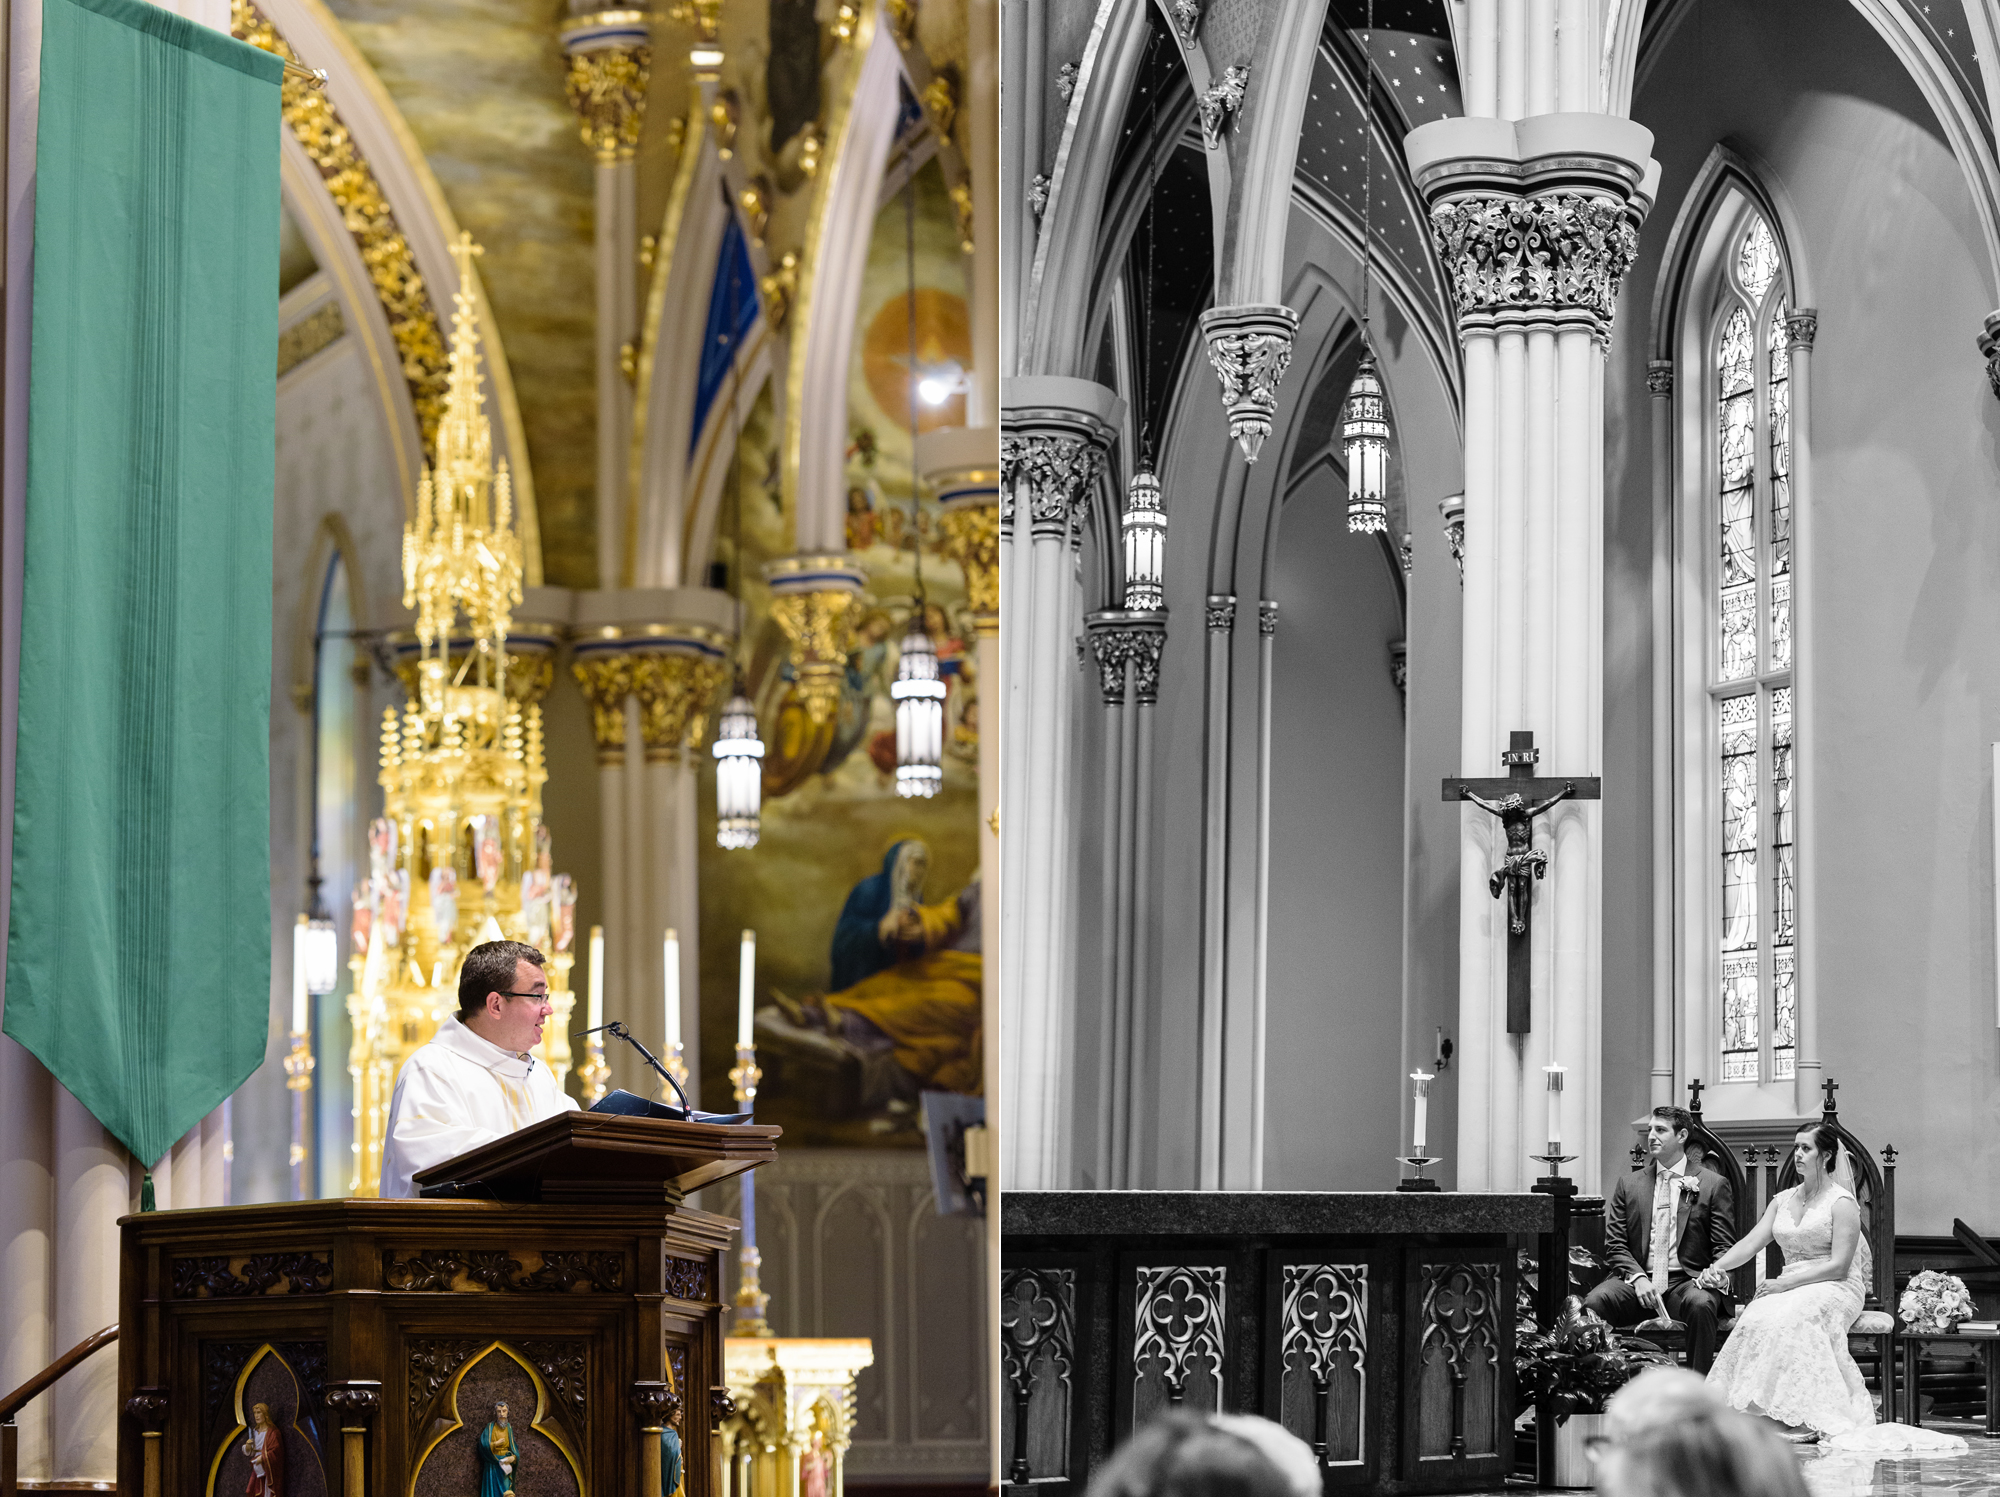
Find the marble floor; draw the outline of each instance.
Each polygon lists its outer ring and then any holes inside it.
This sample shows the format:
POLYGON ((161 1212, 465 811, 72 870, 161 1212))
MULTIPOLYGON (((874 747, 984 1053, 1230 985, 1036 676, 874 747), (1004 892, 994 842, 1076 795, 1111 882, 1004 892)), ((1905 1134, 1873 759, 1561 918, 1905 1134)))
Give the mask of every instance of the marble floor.
POLYGON ((1910 1497, 1933 1493, 2000 1493, 2000 1440, 1987 1440, 1983 1434, 1983 1421, 1932 1420, 1927 1427, 1961 1435, 1968 1441, 1965 1455, 1922 1459, 1870 1459, 1802 1446, 1800 1454, 1808 1488, 1814 1497, 1910 1497))

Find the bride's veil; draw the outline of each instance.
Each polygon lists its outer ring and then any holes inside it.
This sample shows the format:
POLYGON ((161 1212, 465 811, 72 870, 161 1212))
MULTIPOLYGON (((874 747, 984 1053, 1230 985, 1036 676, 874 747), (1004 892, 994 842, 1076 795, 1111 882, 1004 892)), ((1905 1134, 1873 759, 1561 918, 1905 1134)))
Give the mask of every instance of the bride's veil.
MULTIPOLYGON (((1830 1175, 1832 1181, 1858 1203, 1855 1172, 1851 1155, 1842 1142, 1836 1145, 1834 1162, 1830 1175)), ((1861 1277, 1872 1280, 1872 1250, 1865 1227, 1856 1245, 1856 1260, 1860 1267, 1861 1277)))

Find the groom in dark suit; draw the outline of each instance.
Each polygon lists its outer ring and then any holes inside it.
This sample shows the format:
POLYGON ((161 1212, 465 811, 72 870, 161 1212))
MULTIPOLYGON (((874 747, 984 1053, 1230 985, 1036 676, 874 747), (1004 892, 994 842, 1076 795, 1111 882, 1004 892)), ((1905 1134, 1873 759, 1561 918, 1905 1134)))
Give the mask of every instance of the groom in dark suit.
POLYGON ((1584 1304, 1614 1327, 1629 1327, 1664 1314, 1686 1325, 1688 1362, 1692 1370, 1706 1375, 1716 1355, 1718 1321, 1728 1301, 1727 1293, 1699 1288, 1693 1278, 1735 1244, 1733 1192, 1721 1174, 1699 1168, 1685 1155, 1693 1116, 1675 1105, 1654 1107, 1648 1129, 1649 1162, 1643 1170, 1622 1176, 1605 1206, 1605 1256, 1612 1273, 1589 1293, 1584 1304))

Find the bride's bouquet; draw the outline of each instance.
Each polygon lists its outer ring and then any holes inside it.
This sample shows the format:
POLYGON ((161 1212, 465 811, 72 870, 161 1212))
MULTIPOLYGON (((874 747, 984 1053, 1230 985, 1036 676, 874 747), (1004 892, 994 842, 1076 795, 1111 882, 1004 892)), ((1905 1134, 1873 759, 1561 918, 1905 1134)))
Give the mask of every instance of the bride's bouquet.
POLYGON ((1975 1306, 1964 1282, 1956 1276, 1934 1270, 1923 1270, 1913 1276, 1899 1302, 1899 1312, 1903 1320, 1914 1329, 1930 1332, 1948 1331, 1957 1323, 1975 1315, 1975 1306))

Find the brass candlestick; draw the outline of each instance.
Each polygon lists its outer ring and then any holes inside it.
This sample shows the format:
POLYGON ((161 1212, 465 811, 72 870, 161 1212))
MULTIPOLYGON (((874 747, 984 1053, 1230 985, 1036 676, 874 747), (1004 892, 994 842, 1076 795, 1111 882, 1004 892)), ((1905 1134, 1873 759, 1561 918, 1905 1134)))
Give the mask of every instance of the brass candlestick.
MULTIPOLYGON (((664 1062, 665 1069, 680 1088, 685 1094, 692 1080, 684 1058, 685 1047, 684 1042, 676 1041, 668 1046, 664 1062)), ((681 1099, 664 1080, 660 1085, 660 1100, 671 1105, 680 1105, 681 1099)), ((732 1080, 736 1073, 732 1070, 732 1080)))
MULTIPOLYGON (((761 1255, 756 1245, 754 1175, 748 1171, 741 1176, 743 1240, 740 1256, 740 1282, 734 1301, 736 1309, 730 1335, 741 1337, 764 1337, 772 1334, 765 1316, 769 1298, 760 1285, 761 1255)), ((737 1065, 728 1073, 740 1111, 751 1111, 762 1072, 755 1064, 755 1046, 737 1045, 736 1050, 737 1065)))
POLYGON ((755 1063, 755 1050, 753 1046, 739 1044, 735 1050, 737 1065, 730 1070, 728 1075, 733 1087, 736 1100, 743 1110, 750 1110, 753 1106, 762 1073, 755 1063))
POLYGON ((576 1072, 586 1108, 593 1106, 604 1098, 608 1090, 609 1067, 605 1060, 602 1034, 591 1034, 586 1040, 586 1061, 576 1072))
POLYGON ((308 1157, 307 1139, 308 1113, 315 1061, 311 1051, 309 1031, 291 1031, 291 1049, 284 1062, 287 1079, 286 1085, 293 1098, 292 1136, 289 1153, 292 1200, 309 1199, 307 1175, 308 1157))

